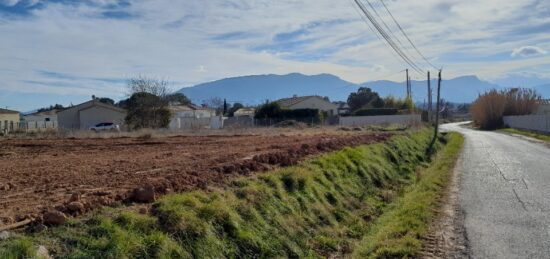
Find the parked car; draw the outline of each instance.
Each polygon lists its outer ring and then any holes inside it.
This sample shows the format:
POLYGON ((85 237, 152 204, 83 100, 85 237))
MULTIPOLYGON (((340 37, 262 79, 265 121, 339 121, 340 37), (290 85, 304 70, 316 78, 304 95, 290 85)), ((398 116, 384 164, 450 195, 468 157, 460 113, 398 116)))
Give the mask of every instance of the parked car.
POLYGON ((95 131, 120 131, 120 126, 116 124, 108 122, 104 122, 106 123, 101 123, 97 124, 94 126, 90 127, 90 130, 95 131))

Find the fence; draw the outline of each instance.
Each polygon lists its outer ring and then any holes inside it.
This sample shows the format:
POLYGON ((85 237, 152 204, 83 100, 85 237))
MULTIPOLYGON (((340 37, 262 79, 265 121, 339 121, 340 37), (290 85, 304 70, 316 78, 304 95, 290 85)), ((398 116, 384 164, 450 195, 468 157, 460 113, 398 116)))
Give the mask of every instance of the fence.
POLYGON ((3 134, 14 132, 35 132, 44 131, 57 130, 58 126, 57 121, 27 121, 15 122, 9 121, 11 122, 5 122, 3 126, 0 124, 0 132, 5 133, 3 134))
POLYGON ((391 124, 395 124, 412 125, 421 123, 421 114, 414 114, 412 115, 397 115, 375 116, 355 116, 341 117, 338 123, 342 126, 365 126, 370 125, 391 124))
POLYGON ((550 133, 550 114, 545 115, 534 115, 512 116, 506 116, 503 118, 504 124, 512 128, 536 131, 550 133))
POLYGON ((202 129, 209 128, 211 125, 211 118, 202 118, 183 117, 179 118, 173 118, 170 123, 169 125, 169 129, 175 130, 182 129, 202 129))

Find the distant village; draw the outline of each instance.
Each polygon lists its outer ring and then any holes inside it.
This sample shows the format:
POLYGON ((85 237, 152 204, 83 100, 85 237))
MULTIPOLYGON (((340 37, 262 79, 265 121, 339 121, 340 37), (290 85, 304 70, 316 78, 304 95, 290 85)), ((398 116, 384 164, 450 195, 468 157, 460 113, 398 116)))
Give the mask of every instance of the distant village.
MULTIPOLYGON (((26 114, 7 109, 0 109, 0 134, 21 132, 62 131, 102 131, 106 130, 127 131, 143 128, 174 130, 188 130, 272 126, 285 122, 295 122, 318 125, 362 126, 376 124, 414 124, 430 120, 433 114, 432 107, 416 107, 410 98, 381 97, 369 88, 364 87, 350 94, 347 101, 331 102, 329 97, 317 96, 293 96, 265 103, 255 107, 248 107, 239 103, 228 103, 220 98, 215 98, 200 105, 194 104, 182 93, 164 94, 165 89, 139 88, 152 82, 145 79, 138 79, 135 84, 134 94, 129 98, 116 103, 111 99, 92 96, 90 100, 80 104, 64 107, 58 104, 26 114)), ((465 105, 452 108, 455 113, 467 114, 469 108, 465 105)))
MULTIPOLYGON (((89 101, 68 107, 57 104, 28 113, 0 108, 0 135, 18 133, 81 131, 131 131, 141 129, 176 130, 191 130, 283 126, 287 124, 298 123, 313 125, 361 126, 387 124, 415 125, 424 122, 433 122, 435 108, 433 104, 415 105, 410 97, 396 98, 391 96, 381 97, 369 88, 363 87, 349 94, 347 101, 330 101, 329 97, 312 95, 308 96, 293 96, 265 103, 254 107, 248 107, 240 103, 230 103, 218 97, 203 101, 200 105, 195 104, 181 93, 166 94, 166 89, 149 88, 142 86, 149 84, 148 79, 139 79, 136 83, 138 87, 130 97, 117 103, 110 98, 91 96, 89 101)), ((470 104, 454 104, 443 101, 439 111, 441 118, 449 120, 471 120, 470 104)), ((540 100, 536 114, 550 114, 550 100, 540 100)))

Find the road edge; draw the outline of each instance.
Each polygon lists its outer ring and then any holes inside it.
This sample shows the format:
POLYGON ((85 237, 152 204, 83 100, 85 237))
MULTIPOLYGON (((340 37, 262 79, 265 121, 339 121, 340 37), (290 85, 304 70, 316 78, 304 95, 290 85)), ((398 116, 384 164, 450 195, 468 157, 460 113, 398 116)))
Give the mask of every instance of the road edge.
MULTIPOLYGON (((440 201, 437 218, 430 224, 428 233, 423 239, 423 247, 419 258, 472 258, 470 251, 468 237, 464 223, 466 215, 464 210, 460 207, 459 197, 461 178, 463 172, 462 167, 464 152, 464 142, 450 177, 449 182, 444 195, 440 201)), ((465 141, 467 140, 462 133, 454 132, 463 136, 465 141)))

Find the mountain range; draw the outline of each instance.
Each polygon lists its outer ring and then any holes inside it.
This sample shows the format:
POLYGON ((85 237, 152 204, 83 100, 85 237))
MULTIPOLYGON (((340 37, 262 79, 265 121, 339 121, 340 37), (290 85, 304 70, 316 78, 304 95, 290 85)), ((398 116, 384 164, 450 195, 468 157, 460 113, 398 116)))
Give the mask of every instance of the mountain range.
MULTIPOLYGON (((255 105, 270 100, 271 101, 296 95, 300 96, 311 95, 328 96, 331 101, 345 101, 350 93, 355 91, 360 87, 368 87, 379 93, 380 96, 386 96, 405 97, 405 83, 382 80, 356 84, 343 80, 336 76, 330 74, 308 75, 293 73, 285 75, 258 75, 228 78, 183 88, 179 91, 187 96, 195 103, 201 103, 212 98, 217 97, 224 99, 231 103, 238 102, 249 105, 255 105)), ((442 98, 448 101, 458 103, 469 103, 476 99, 479 94, 491 89, 503 89, 499 85, 482 80, 474 76, 464 76, 451 79, 443 80, 441 94, 442 98)), ((426 99, 427 91, 427 81, 413 81, 412 86, 413 97, 415 102, 422 102, 426 99)), ((550 84, 533 87, 545 98, 550 98, 550 84)), ((437 80, 433 79, 431 83, 434 93, 437 85, 437 80)))

